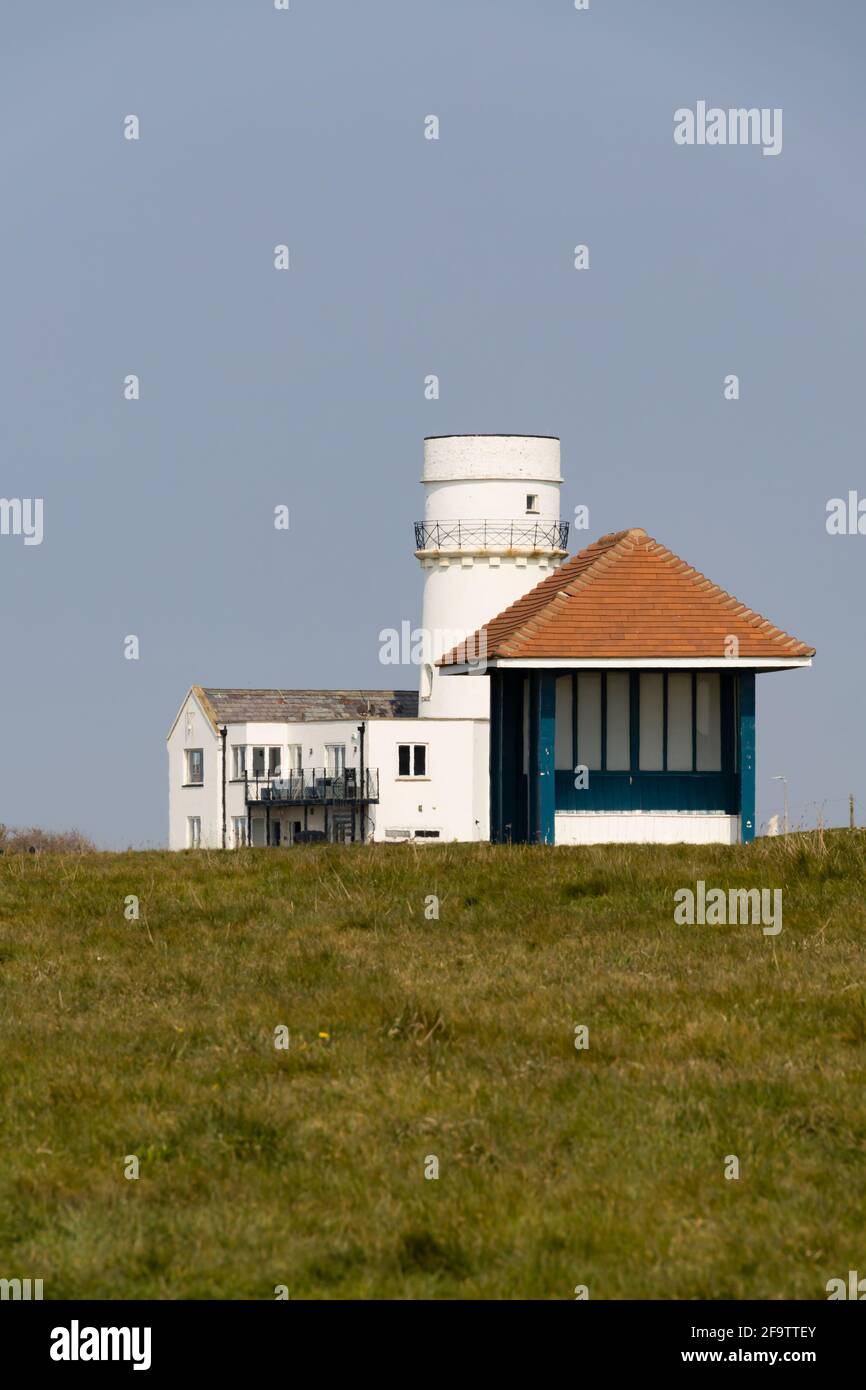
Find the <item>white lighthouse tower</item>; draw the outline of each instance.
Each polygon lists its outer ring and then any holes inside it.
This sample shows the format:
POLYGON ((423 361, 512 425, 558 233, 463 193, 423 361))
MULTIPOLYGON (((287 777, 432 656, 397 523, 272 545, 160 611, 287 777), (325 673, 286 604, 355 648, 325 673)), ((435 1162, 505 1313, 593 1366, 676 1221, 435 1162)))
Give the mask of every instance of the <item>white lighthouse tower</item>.
POLYGON ((424 571, 422 623, 431 656, 421 667, 419 714, 426 717, 489 718, 489 683, 484 675, 442 676, 433 662, 532 588, 561 563, 567 552, 568 523, 560 522, 560 441, 555 437, 500 435, 458 435, 426 438, 424 456, 425 517, 416 524, 416 554, 424 571))

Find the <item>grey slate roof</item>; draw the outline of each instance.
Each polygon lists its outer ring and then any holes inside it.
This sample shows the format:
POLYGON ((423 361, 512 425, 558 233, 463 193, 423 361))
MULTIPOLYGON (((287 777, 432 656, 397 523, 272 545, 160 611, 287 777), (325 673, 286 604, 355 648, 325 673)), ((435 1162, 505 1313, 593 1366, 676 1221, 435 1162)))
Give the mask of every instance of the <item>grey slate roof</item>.
POLYGON ((418 715, 418 693, 414 691, 370 690, 254 690, 194 687, 194 691, 215 725, 242 722, 306 722, 320 720, 414 718, 418 715))

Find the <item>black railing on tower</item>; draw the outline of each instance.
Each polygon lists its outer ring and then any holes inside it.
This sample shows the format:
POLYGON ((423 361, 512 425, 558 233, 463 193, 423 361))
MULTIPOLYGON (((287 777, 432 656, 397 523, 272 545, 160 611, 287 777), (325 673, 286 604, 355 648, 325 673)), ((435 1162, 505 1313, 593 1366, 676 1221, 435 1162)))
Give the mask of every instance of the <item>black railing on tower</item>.
POLYGON ((424 521, 415 522, 416 550, 506 549, 567 550, 569 522, 533 521, 524 519, 474 519, 432 522, 424 521))

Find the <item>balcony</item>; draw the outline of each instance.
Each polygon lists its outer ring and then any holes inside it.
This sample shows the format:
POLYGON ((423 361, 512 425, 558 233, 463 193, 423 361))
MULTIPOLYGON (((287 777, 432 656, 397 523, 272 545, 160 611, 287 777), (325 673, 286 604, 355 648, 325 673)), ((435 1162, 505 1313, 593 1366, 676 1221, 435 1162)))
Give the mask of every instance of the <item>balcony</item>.
POLYGON ((416 553, 460 552, 484 552, 505 553, 512 551, 519 553, 535 552, 567 554, 569 522, 544 520, 534 521, 527 518, 517 519, 476 519, 430 522, 415 522, 416 553))
POLYGON ((363 776, 354 768, 348 768, 338 774, 326 768, 311 768, 290 772, 284 776, 275 774, 247 775, 245 779, 245 798, 247 805, 266 804, 273 806, 351 805, 378 803, 379 777, 377 769, 365 769, 363 776))

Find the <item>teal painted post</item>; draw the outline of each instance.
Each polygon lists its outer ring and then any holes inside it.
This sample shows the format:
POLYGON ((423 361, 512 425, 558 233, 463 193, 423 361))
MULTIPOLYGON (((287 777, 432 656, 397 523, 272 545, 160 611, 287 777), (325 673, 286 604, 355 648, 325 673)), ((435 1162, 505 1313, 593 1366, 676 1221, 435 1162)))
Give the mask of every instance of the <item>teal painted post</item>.
POLYGON ((755 674, 740 672, 739 726, 739 750, 741 843, 751 843, 755 836, 756 799, 755 794, 755 674))
POLYGON ((502 695, 501 762, 500 766, 502 782, 501 829, 503 842, 523 843, 526 839, 525 819, 526 807, 521 801, 519 793, 523 785, 523 673, 518 671, 500 673, 502 695))
POLYGON ((502 759, 503 722, 502 717, 503 695, 502 677, 495 669, 489 676, 491 697, 490 738, 489 761, 490 795, 490 838, 493 843, 501 843, 503 837, 502 830, 502 812, 503 790, 502 759))
POLYGON ((528 758, 526 782, 527 816, 527 843, 534 844, 541 841, 540 827, 539 744, 540 723, 539 708, 539 683, 537 673, 533 672, 529 675, 527 695, 528 699, 527 727, 528 731, 528 758))
POLYGON ((539 686, 537 703, 538 717, 537 759, 539 832, 538 837, 540 844, 555 844, 555 727, 556 705, 556 678, 553 672, 540 672, 537 677, 539 686))

